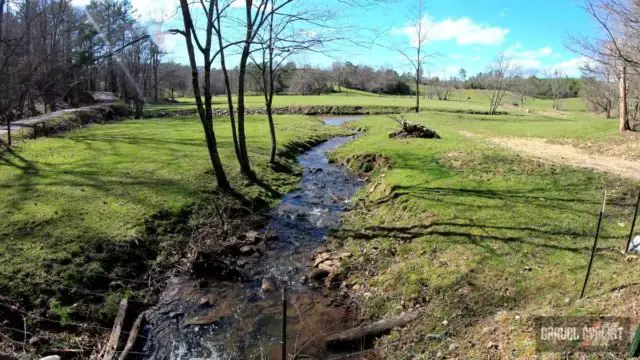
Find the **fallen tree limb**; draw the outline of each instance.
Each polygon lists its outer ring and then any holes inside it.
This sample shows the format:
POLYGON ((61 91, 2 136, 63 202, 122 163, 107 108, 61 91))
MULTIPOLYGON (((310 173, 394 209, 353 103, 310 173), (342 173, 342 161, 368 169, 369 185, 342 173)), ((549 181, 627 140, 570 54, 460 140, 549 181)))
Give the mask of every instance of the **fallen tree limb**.
POLYGON ((120 303, 118 311, 110 337, 106 347, 104 351, 104 355, 101 360, 113 360, 115 356, 125 316, 128 303, 127 299, 122 299, 120 303))
POLYGON ((393 318, 381 320, 368 325, 364 325, 341 332, 330 336, 326 338, 327 345, 332 346, 354 342, 362 340, 364 338, 369 338, 382 335, 397 327, 403 326, 416 319, 420 313, 419 311, 412 311, 393 318))
POLYGON ((138 333, 146 317, 146 310, 137 317, 131 329, 126 345, 119 358, 119 360, 126 360, 129 353, 134 346, 138 337, 138 333))

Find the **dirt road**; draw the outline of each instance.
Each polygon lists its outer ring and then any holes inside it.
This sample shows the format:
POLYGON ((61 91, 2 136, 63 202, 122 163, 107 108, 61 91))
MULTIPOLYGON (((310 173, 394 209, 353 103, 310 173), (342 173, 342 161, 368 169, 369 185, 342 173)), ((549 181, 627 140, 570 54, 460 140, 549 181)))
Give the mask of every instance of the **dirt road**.
MULTIPOLYGON (((509 148, 523 154, 556 163, 569 165, 586 168, 597 171, 608 172, 624 177, 640 180, 640 162, 626 160, 614 157, 592 154, 572 146, 548 143, 545 139, 531 138, 496 138, 484 138, 489 140, 493 143, 503 147, 509 148)), ((463 132, 464 136, 476 137, 476 135, 468 132, 463 132)))
MULTIPOLYGON (((18 134, 21 129, 33 129, 39 124, 45 123, 56 119, 60 117, 60 115, 82 111, 89 109, 99 108, 111 105, 106 103, 104 104, 100 104, 68 109, 61 110, 51 113, 44 114, 37 116, 19 120, 15 121, 11 123, 11 130, 12 134, 18 134)), ((7 125, 0 125, 0 137, 6 136, 7 132, 7 125)))

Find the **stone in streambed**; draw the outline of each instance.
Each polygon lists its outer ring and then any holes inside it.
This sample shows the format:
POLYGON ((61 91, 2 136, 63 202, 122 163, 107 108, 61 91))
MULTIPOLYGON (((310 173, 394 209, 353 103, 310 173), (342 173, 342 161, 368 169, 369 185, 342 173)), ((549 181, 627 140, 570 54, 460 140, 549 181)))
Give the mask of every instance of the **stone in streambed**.
POLYGON ((330 275, 329 271, 325 269, 318 268, 313 270, 310 275, 310 278, 318 282, 322 281, 330 275))
POLYGON ((275 285, 272 280, 268 279, 269 278, 264 278, 262 281, 261 290, 266 293, 267 292, 272 292, 277 290, 276 286, 275 285))
POLYGON ((241 254, 247 256, 245 255, 250 255, 254 253, 255 251, 255 250, 252 246, 246 245, 244 246, 242 246, 239 250, 241 254))

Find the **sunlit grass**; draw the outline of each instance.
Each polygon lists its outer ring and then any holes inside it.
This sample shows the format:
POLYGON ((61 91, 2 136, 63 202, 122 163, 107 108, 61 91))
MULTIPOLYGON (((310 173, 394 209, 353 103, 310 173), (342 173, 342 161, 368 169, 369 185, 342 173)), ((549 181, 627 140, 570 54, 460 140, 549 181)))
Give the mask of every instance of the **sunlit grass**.
POLYGON ((620 315, 626 301, 634 301, 632 297, 620 299, 618 308, 600 306, 599 294, 607 294, 616 287, 635 283, 639 263, 627 263, 620 251, 624 249, 638 183, 581 169, 543 163, 488 144, 479 137, 471 138, 460 134, 461 130, 490 135, 501 135, 586 138, 607 135, 615 130, 615 122, 589 118, 560 121, 556 119, 503 116, 486 119, 475 116, 443 113, 420 114, 420 121, 434 129, 443 137, 439 140, 411 139, 391 139, 386 135, 398 125, 386 117, 371 117, 360 120, 353 126, 367 129, 366 134, 334 153, 336 159, 350 159, 366 154, 377 154, 392 161, 392 167, 375 170, 367 187, 359 192, 357 210, 348 214, 344 227, 336 236, 340 243, 355 255, 348 263, 352 276, 349 281, 366 285, 364 313, 375 318, 387 317, 418 305, 424 308, 424 316, 408 330, 393 335, 380 344, 390 359, 408 352, 449 352, 449 343, 443 341, 421 342, 425 336, 446 330, 461 347, 460 353, 479 358, 487 357, 487 345, 499 333, 512 339, 500 345, 514 351, 517 357, 534 354, 534 339, 527 329, 532 315, 569 314, 620 315), (588 290, 589 300, 576 302, 586 269, 604 188, 610 193, 594 270, 588 290))

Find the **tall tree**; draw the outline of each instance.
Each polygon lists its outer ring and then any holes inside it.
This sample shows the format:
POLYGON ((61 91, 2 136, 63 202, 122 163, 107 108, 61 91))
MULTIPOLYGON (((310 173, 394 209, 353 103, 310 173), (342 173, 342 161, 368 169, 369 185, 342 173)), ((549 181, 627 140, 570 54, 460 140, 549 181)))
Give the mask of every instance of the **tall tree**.
POLYGON ((290 57, 297 55, 305 51, 312 51, 315 47, 323 45, 322 39, 315 33, 299 27, 301 23, 322 20, 322 14, 315 12, 311 14, 302 10, 283 13, 280 2, 276 0, 267 0, 267 8, 266 23, 262 31, 258 31, 255 41, 257 49, 250 53, 250 57, 258 72, 252 74, 256 79, 264 98, 266 111, 269 125, 271 142, 270 163, 275 165, 276 159, 276 150, 277 146, 275 125, 273 117, 273 100, 275 93, 275 84, 280 69, 290 57), (294 27, 298 26, 297 31, 294 27))
POLYGON ((192 85, 198 113, 203 127, 208 150, 219 188, 224 191, 230 191, 231 187, 226 176, 219 154, 217 145, 217 141, 213 125, 213 119, 211 85, 211 66, 218 52, 212 54, 213 25, 218 19, 215 18, 215 6, 217 2, 211 0, 208 4, 204 2, 201 3, 203 14, 207 24, 204 34, 205 39, 204 43, 199 39, 198 31, 194 25, 188 0, 180 0, 180 6, 183 18, 184 30, 174 29, 170 30, 175 33, 180 34, 185 38, 186 46, 192 73, 192 85), (204 67, 204 80, 202 84, 200 82, 197 62, 194 47, 194 40, 201 54, 204 67), (201 94, 201 88, 204 90, 204 103, 201 94))
POLYGON ((426 17, 424 0, 418 0, 415 6, 412 10, 414 17, 410 26, 411 48, 402 47, 397 49, 400 54, 410 65, 414 71, 415 75, 414 77, 416 89, 416 106, 415 111, 420 113, 420 87, 422 82, 423 68, 428 55, 423 48, 428 40, 428 23, 426 17))
POLYGON ((640 69, 640 57, 639 53, 640 47, 640 7, 636 1, 608 0, 585 0, 584 9, 600 29, 601 37, 594 39, 586 37, 573 37, 571 47, 574 51, 586 56, 595 62, 615 69, 619 84, 619 132, 631 130, 628 117, 628 94, 627 79, 630 67, 636 74, 640 69))
POLYGON ((459 76, 461 81, 460 92, 460 101, 462 101, 462 98, 464 91, 467 74, 467 72, 464 68, 460 68, 459 72, 459 76))
MULTIPOLYGON (((234 123, 234 143, 241 173, 245 176, 251 179, 255 178, 255 175, 251 168, 247 147, 245 125, 245 90, 247 70, 247 66, 251 53, 251 48, 261 30, 269 18, 269 13, 277 13, 282 10, 294 0, 284 0, 276 5, 268 0, 261 0, 255 4, 253 0, 244 0, 244 12, 243 19, 245 28, 243 37, 239 44, 241 49, 237 74, 237 106, 236 119, 232 119, 234 123), (274 6, 269 7, 270 4, 274 6)), ((223 44, 223 38, 221 25, 221 21, 216 21, 219 43, 223 44)), ((230 112, 232 114, 233 104, 230 94, 230 86, 227 86, 227 95, 230 112)), ((221 61, 221 66, 225 74, 225 81, 227 81, 228 75, 227 64, 221 61)), ((229 43, 219 46, 223 52, 229 43)))

